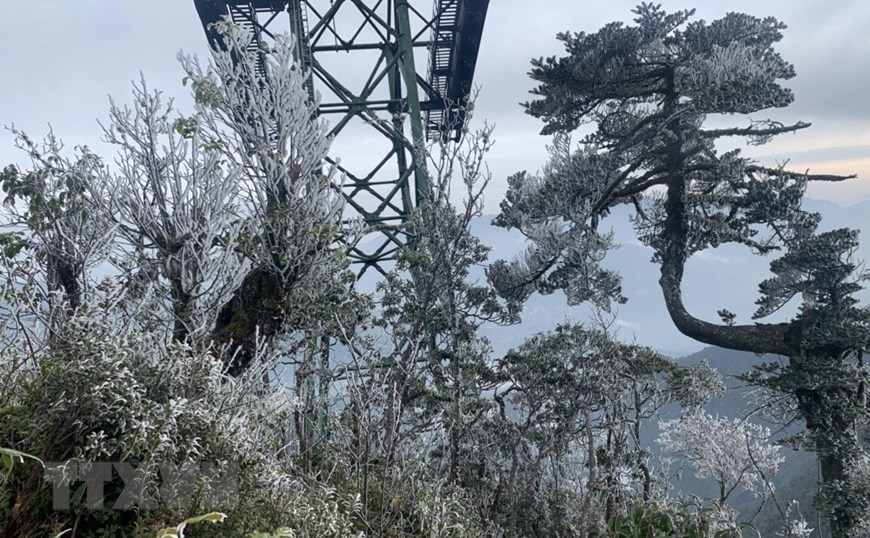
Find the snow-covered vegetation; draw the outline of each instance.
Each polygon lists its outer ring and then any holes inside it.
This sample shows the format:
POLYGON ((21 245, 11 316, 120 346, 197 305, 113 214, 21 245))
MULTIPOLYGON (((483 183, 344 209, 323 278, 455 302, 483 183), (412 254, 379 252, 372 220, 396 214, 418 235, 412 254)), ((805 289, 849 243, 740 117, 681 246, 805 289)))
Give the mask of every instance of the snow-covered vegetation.
POLYGON ((360 292, 344 250, 366 232, 365 223, 346 220, 337 171, 324 163, 331 142, 286 37, 267 50, 249 50, 250 37, 228 23, 220 27, 225 46, 208 62, 179 56, 196 109, 182 114, 143 81, 134 85, 131 104, 111 103, 103 137, 118 150, 110 161, 82 147, 69 150, 51 133, 42 142, 13 130, 17 144, 32 161, 27 169, 9 165, 0 175, 4 197, 0 257, 0 527, 9 536, 569 537, 750 536, 752 514, 736 513, 728 501, 740 489, 778 507, 778 535, 798 538, 814 532, 791 499, 778 498, 774 483, 783 450, 769 429, 740 417, 710 417, 702 408, 726 386, 706 363, 685 368, 650 348, 617 340, 608 323, 610 305, 623 301, 618 274, 599 265, 613 241, 596 226, 616 204, 633 205, 639 239, 654 249, 669 313, 680 330, 705 343, 787 357, 745 377, 762 388, 767 415, 806 422, 806 432, 784 441, 819 453, 823 483, 818 499, 835 537, 853 536, 870 527, 870 467, 863 360, 870 315, 851 298, 862 278, 849 256, 857 238, 851 230, 817 234, 818 217, 799 206, 807 181, 841 179, 760 168, 734 152, 717 155, 714 140, 738 135, 756 143, 806 126, 757 121, 744 128, 704 130, 706 114, 751 112, 790 103, 790 92, 777 83, 794 71, 773 49, 782 25, 734 13, 709 24, 642 4, 634 26, 610 25, 595 34, 563 35, 568 56, 533 63, 540 99, 526 106, 555 135, 551 160, 539 175, 514 175, 496 223, 525 233, 530 249, 517 260, 490 264, 488 247, 469 232, 490 178, 485 159, 495 139, 490 125, 475 129, 471 102, 461 141, 432 143, 427 170, 432 191, 406 224, 414 239, 371 295, 360 292), (740 325, 724 310, 721 325, 695 319, 683 307, 679 285, 689 256, 727 241, 782 254, 761 286, 759 319, 798 295, 805 299, 799 315, 788 323, 740 325), (529 294, 564 290, 571 302, 593 302, 599 315, 587 324, 564 323, 497 357, 481 330, 487 324, 516 325, 529 294), (671 490, 671 477, 681 461, 720 492, 707 500, 671 490), (575 148, 567 134, 583 122, 597 128, 575 148), (489 282, 469 276, 477 266, 488 266, 489 282), (663 457, 647 440, 658 428, 663 457), (682 416, 663 421, 665 407, 682 416))

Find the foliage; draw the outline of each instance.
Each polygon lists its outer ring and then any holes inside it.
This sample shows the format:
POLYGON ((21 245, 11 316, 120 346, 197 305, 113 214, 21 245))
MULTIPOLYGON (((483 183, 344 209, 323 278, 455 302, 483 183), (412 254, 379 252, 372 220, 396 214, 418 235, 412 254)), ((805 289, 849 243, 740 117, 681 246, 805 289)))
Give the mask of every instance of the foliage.
MULTIPOLYGON (((8 167, 0 175, 6 199, 0 247, 0 441, 5 468, 0 490, 2 532, 23 537, 47 534, 181 537, 194 523, 197 536, 312 537, 644 536, 657 534, 720 537, 737 535, 736 517, 724 500, 669 502, 666 471, 641 442, 642 432, 667 404, 677 404, 696 418, 666 425, 665 444, 723 468, 716 477, 754 487, 775 469, 776 451, 742 434, 728 437, 720 423, 696 414, 723 382, 706 364, 685 368, 645 347, 618 342, 605 326, 561 325, 496 358, 483 332, 487 324, 517 323, 522 299, 532 292, 565 289, 572 302, 591 300, 602 310, 623 299, 617 274, 598 265, 613 241, 595 228, 613 204, 631 201, 646 188, 678 181, 659 148, 688 133, 706 141, 731 134, 702 131, 703 113, 787 102, 791 96, 772 82, 792 72, 769 48, 778 37, 779 23, 729 15, 725 23, 683 25, 689 14, 668 15, 650 6, 640 6, 638 29, 612 25, 594 36, 563 37, 580 69, 555 61, 535 64, 542 100, 528 106, 556 131, 577 125, 590 112, 603 127, 577 152, 565 136, 556 137, 544 176, 515 175, 498 223, 518 227, 537 243, 522 261, 487 268, 494 286, 472 276, 488 264, 489 248, 470 232, 490 177, 485 157, 494 143, 492 126, 471 130, 473 103, 461 103, 465 124, 460 141, 437 141, 427 148, 429 191, 402 230, 414 238, 372 297, 357 294, 344 252, 362 228, 345 220, 334 167, 324 166, 330 142, 287 35, 261 51, 248 48, 251 35, 227 22, 216 25, 225 46, 204 66, 195 57, 179 56, 196 104, 191 115, 181 115, 143 80, 134 84, 132 105, 111 104, 103 136, 118 152, 113 166, 83 147, 69 153, 52 133, 39 143, 15 130, 16 143, 32 159, 30 170, 8 167), (135 467, 135 487, 149 502, 132 510, 109 510, 129 484, 126 477, 110 475, 99 497, 78 476, 108 461, 135 467), (238 476, 234 488, 186 474, 174 487, 191 495, 188 503, 164 492, 166 463, 184 470, 203 463, 238 476), (571 78, 596 90, 611 84, 619 91, 590 99, 558 85, 571 78), (53 487, 70 490, 70 510, 53 510, 53 487), (729 45, 734 27, 752 30, 754 36, 729 45), (15 465, 27 453, 50 466, 15 465), (754 469, 741 468, 745 440, 754 469), (646 77, 640 97, 625 97, 646 77), (586 80, 586 69, 597 69, 598 79, 586 80), (663 96, 667 112, 652 107, 663 96), (589 178, 609 177, 603 188, 589 178)), ((735 153, 718 158, 707 141, 689 151, 678 165, 697 173, 681 184, 693 211, 683 259, 706 246, 739 239, 758 223, 776 223, 788 250, 762 288, 761 315, 798 293, 815 297, 800 315, 810 365, 855 342, 866 321, 851 296, 853 233, 813 234, 818 219, 798 211, 805 178, 754 167, 735 153), (704 212, 728 206, 728 218, 704 212), (741 181, 744 172, 766 175, 741 181)), ((646 212, 638 197, 640 237, 656 249, 664 268, 673 249, 666 233, 672 203, 650 196, 646 212)), ((848 471, 848 495, 860 495, 866 465, 856 458, 848 471)), ((802 127, 763 124, 740 134, 756 139, 802 127)), ((771 369, 763 380, 773 387, 789 378, 771 369)), ((766 251, 774 243, 760 240, 752 245, 766 251)))
POLYGON ((707 507, 697 501, 685 501, 677 503, 656 502, 636 507, 627 514, 618 514, 608 522, 608 536, 615 538, 645 538, 655 536, 677 536, 689 538, 730 538, 742 536, 740 529, 727 514, 722 511, 720 507, 707 507))
POLYGON ((219 523, 223 521, 227 517, 225 514, 218 512, 213 512, 200 516, 192 517, 186 519, 175 527, 162 529, 157 533, 156 538, 184 538, 184 530, 187 526, 204 522, 219 523))
POLYGON ((719 486, 719 505, 723 507, 728 497, 734 490, 741 488, 761 498, 766 498, 773 494, 770 482, 784 459, 780 454, 780 447, 769 444, 771 433, 768 428, 739 419, 726 419, 705 414, 692 414, 679 419, 660 423, 661 432, 658 441, 667 451, 680 454, 691 464, 697 476, 701 478, 714 480, 719 486))
POLYGON ((275 532, 276 536, 289 536, 295 538, 352 538, 365 536, 358 528, 359 513, 361 509, 359 495, 340 492, 326 485, 316 484, 302 488, 298 484, 292 496, 282 499, 284 506, 281 518, 282 528, 275 532))
MULTIPOLYGON (((317 103, 310 103, 288 39, 267 62, 273 84, 267 87, 250 77, 256 57, 244 51, 245 35, 233 35, 230 50, 216 53, 211 71, 202 69, 194 58, 182 58, 189 76, 200 89, 207 79, 216 94, 179 128, 172 107, 142 82, 134 85, 132 108, 111 104, 105 139, 119 150, 114 169, 84 147, 66 158, 62 143, 50 134, 41 145, 15 130, 17 144, 32 158, 32 171, 7 166, 0 178, 6 197, 0 268, 4 275, 0 331, 0 444, 12 451, 31 453, 45 461, 71 463, 51 469, 61 474, 44 477, 42 469, 16 466, 0 486, 0 518, 5 532, 25 537, 65 528, 79 535, 97 531, 130 535, 154 533, 159 522, 230 505, 235 529, 252 530, 284 513, 266 501, 284 495, 293 462, 287 459, 287 436, 299 400, 273 380, 276 361, 303 332, 318 329, 356 295, 347 298, 348 272, 337 238, 342 229, 340 199, 319 167, 329 143, 322 123, 311 119, 317 103), (238 472, 238 498, 229 499, 203 476, 186 485, 193 495, 187 505, 159 495, 152 511, 99 511, 80 502, 86 486, 70 473, 98 462, 122 462, 135 468, 143 488, 157 487, 162 465, 214 465, 218 473, 238 472), (71 512, 52 511, 52 482, 71 488, 71 512), (320 305, 301 317, 294 305, 314 300, 320 305)), ((105 489, 105 499, 115 501, 126 484, 111 475, 105 489)))
MULTIPOLYGON (((491 126, 477 132, 465 132, 464 141, 456 144, 441 143, 432 149, 433 188, 430 199, 415 212, 409 223, 415 234, 415 247, 400 253, 396 268, 380 286, 382 315, 376 324, 387 329, 393 338, 403 343, 392 355, 396 360, 401 384, 405 385, 401 403, 408 423, 430 431, 441 445, 438 450, 450 481, 460 480, 460 463, 476 421, 480 420, 488 405, 480 396, 492 388, 493 374, 488 360, 489 342, 477 333, 484 323, 508 324, 517 321, 515 305, 501 303, 491 287, 469 281, 470 269, 486 261, 489 249, 468 231, 473 217, 479 216, 482 208, 482 193, 490 178, 483 159, 493 143, 491 126), (465 189, 463 203, 457 208, 450 199, 450 186, 459 177, 465 189)), ((467 110, 466 121, 471 121, 471 110, 467 110)))
POLYGON ((16 461, 19 463, 24 463, 25 459, 29 459, 37 462, 44 466, 43 462, 34 456, 14 450, 0 447, 0 457, 1 457, 3 473, 0 475, 4 480, 8 480, 9 476, 14 469, 16 461))
MULTIPOLYGON (((633 221, 638 239, 653 250, 653 261, 660 266, 660 285, 670 317, 681 332, 703 343, 739 350, 788 356, 790 365, 782 372, 767 371, 755 377, 761 384, 795 396, 800 417, 805 420, 827 484, 843 480, 847 462, 863 453, 862 442, 852 433, 868 413, 863 397, 863 367, 854 361, 867 347, 869 315, 852 296, 865 278, 851 258, 858 232, 845 229, 818 234, 819 215, 801 209, 802 197, 809 181, 840 181, 852 177, 809 173, 759 166, 736 150, 720 153, 716 143, 737 136, 751 145, 764 144, 776 136, 810 127, 807 123, 784 124, 771 120, 747 119, 744 125, 711 128, 708 119, 738 117, 789 105, 795 97, 781 82, 795 77, 795 70, 775 49, 785 26, 777 20, 732 12, 715 21, 692 21, 693 11, 666 12, 657 5, 642 3, 635 10, 634 26, 614 22, 593 33, 559 34, 565 55, 532 61, 531 76, 538 84, 525 111, 544 122, 543 134, 555 134, 549 161, 538 176, 522 172, 512 175, 496 224, 521 231, 531 243, 526 253, 513 261, 494 264, 488 275, 502 296, 522 300, 534 292, 564 291, 570 302, 591 301, 602 308, 623 300, 618 274, 600 265, 613 239, 597 228, 613 207, 624 204, 634 207, 633 221), (687 260, 694 254, 728 243, 741 244, 757 254, 781 253, 770 265, 774 276, 761 283, 756 320, 769 316, 797 296, 804 301, 797 315, 787 322, 739 324, 731 312, 720 310, 723 323, 712 323, 693 316, 684 305, 681 287, 687 260), (582 125, 589 130, 575 149, 569 134, 582 125)), ((843 503, 828 514, 841 525, 833 533, 843 537, 858 514, 843 503)))
POLYGON ((661 497, 667 490, 664 478, 655 468, 649 451, 640 439, 643 424, 657 418, 660 409, 667 403, 677 402, 689 409, 696 409, 723 388, 721 380, 708 367, 680 368, 672 361, 647 348, 617 342, 605 330, 591 330, 579 325, 562 325, 552 332, 535 335, 499 361, 497 370, 502 382, 494 397, 501 407, 502 423, 497 426, 506 430, 502 437, 505 473, 512 478, 501 485, 512 499, 507 513, 520 513, 513 524, 518 525, 523 535, 545 535, 557 532, 565 516, 558 514, 559 506, 573 497, 574 509, 583 511, 574 517, 582 523, 577 532, 599 533, 598 526, 642 503, 661 497), (536 490, 553 487, 551 497, 535 500, 536 490), (595 520, 596 509, 601 510, 602 521, 595 520))
MULTIPOLYGON (((262 479, 282 472, 275 462, 264 456, 281 445, 276 433, 292 409, 293 401, 282 391, 263 389, 257 375, 227 384, 220 358, 209 353, 197 352, 184 345, 165 341, 160 333, 147 332, 133 319, 123 317, 123 309, 148 306, 128 303, 116 287, 104 286, 52 334, 52 342, 26 358, 11 398, 3 403, 10 408, 0 424, 3 439, 15 446, 31 447, 46 461, 59 462, 72 461, 83 471, 90 462, 125 461, 142 473, 143 484, 157 484, 161 465, 170 462, 180 467, 207 462, 239 471, 239 495, 257 497, 262 479)), ((25 510, 4 513, 7 529, 32 527, 41 530, 66 514, 50 511, 52 494, 50 482, 33 488, 32 481, 41 482, 42 468, 15 471, 4 488, 25 510)), ((195 494, 191 505, 161 504, 152 517, 177 517, 209 498, 231 502, 221 491, 208 492, 209 481, 190 483, 195 494)), ((93 511, 79 505, 74 509, 80 525, 117 523, 125 512, 93 511)), ((116 478, 106 485, 105 497, 116 500, 123 486, 116 478)), ((59 476, 53 478, 58 484, 70 479, 59 476)), ((258 369, 270 360, 263 356, 258 369)), ((73 484, 73 489, 81 490, 83 484, 73 484)), ((201 506, 208 510, 219 506, 201 506)))

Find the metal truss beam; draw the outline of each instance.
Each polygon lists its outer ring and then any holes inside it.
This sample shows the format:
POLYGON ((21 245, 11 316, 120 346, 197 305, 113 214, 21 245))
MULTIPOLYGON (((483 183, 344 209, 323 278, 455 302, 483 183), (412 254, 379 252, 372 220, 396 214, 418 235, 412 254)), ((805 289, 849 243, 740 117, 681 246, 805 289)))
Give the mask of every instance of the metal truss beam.
POLYGON ((350 209, 362 217, 373 232, 359 245, 349 248, 349 257, 358 264, 360 274, 371 268, 384 272, 387 261, 394 259, 397 250, 414 239, 403 225, 415 207, 426 201, 430 188, 426 171, 426 138, 459 139, 462 131, 465 103, 470 91, 488 0, 193 0, 212 46, 222 46, 210 24, 228 16, 234 23, 253 31, 252 51, 276 34, 289 31, 295 36, 298 61, 310 72, 309 91, 321 94, 320 114, 332 116, 330 133, 342 148, 343 160, 329 158, 346 179, 340 187, 350 209), (428 61, 427 70, 419 68, 428 61), (365 152, 358 160, 351 158, 365 152))

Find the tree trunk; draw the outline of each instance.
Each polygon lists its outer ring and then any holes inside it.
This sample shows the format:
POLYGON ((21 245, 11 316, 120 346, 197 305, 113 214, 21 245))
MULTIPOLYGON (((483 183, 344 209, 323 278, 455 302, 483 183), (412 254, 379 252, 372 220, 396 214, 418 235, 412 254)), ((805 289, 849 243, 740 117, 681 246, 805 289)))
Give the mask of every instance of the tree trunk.
MULTIPOLYGON (((828 522, 830 526, 832 538, 849 538, 849 531, 855 522, 850 509, 844 502, 846 499, 839 498, 832 499, 834 505, 828 515, 828 522)), ((821 473, 821 478, 823 485, 829 485, 845 478, 845 469, 841 455, 837 454, 824 454, 818 453, 818 447, 817 450, 821 473)))
POLYGON ((264 269, 255 268, 247 274, 241 285, 230 300, 220 310, 212 332, 212 338, 215 345, 227 347, 227 356, 232 360, 228 367, 228 373, 233 376, 241 375, 245 371, 256 356, 257 338, 270 338, 276 335, 280 329, 284 320, 284 311, 283 307, 284 291, 280 277, 264 269))
MULTIPOLYGON (((682 300, 681 287, 685 264, 691 252, 688 208, 686 203, 687 187, 683 149, 684 140, 677 137, 667 145, 665 161, 668 165, 667 191, 665 202, 665 220, 656 251, 661 258, 661 275, 659 281, 669 315, 680 332, 700 342, 724 348, 763 354, 776 354, 789 357, 791 366, 799 375, 805 366, 805 345, 801 321, 771 324, 735 325, 708 323, 689 314, 682 300)), ((815 447, 821 466, 823 484, 827 486, 844 479, 845 462, 852 453, 846 446, 851 446, 847 439, 855 417, 848 414, 855 406, 839 405, 833 400, 847 401, 852 395, 836 395, 830 391, 849 390, 840 386, 827 386, 832 390, 804 389, 808 383, 799 381, 797 386, 790 385, 779 389, 794 394, 799 399, 799 409, 815 442, 815 447)), ((854 521, 843 495, 833 495, 829 516, 833 538, 845 538, 854 521)), ((826 350, 810 360, 813 365, 830 364, 831 359, 839 356, 840 350, 826 350)), ((667 94, 664 105, 666 115, 675 108, 675 94, 667 94)), ((678 117, 667 124, 672 133, 683 133, 678 117)), ((804 379, 819 382, 811 372, 804 372, 804 379)))
POLYGON ((823 382, 821 390, 797 390, 798 407, 806 422, 807 429, 814 443, 821 471, 822 492, 821 497, 828 516, 832 538, 847 538, 858 517, 849 495, 831 487, 847 481, 846 471, 848 461, 860 450, 851 428, 855 418, 849 407, 836 404, 852 397, 848 390, 843 387, 826 386, 823 382))

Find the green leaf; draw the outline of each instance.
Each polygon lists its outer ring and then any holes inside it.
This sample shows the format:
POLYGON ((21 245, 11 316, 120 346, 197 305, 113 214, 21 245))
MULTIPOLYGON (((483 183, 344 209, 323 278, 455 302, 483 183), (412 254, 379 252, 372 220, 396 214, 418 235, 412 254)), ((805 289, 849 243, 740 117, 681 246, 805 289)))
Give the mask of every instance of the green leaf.
POLYGON ((191 518, 186 519, 183 523, 190 524, 194 524, 204 522, 218 523, 223 521, 227 518, 226 514, 219 512, 212 512, 207 514, 191 518))
POLYGON ((175 527, 165 528, 158 531, 155 538, 184 538, 184 530, 187 525, 195 524, 204 522, 219 523, 226 519, 226 514, 219 512, 213 512, 206 514, 186 519, 181 523, 175 527))
POLYGON ((34 460, 44 467, 44 463, 37 457, 26 453, 11 449, 0 447, 0 461, 2 461, 2 471, 6 471, 1 474, 4 478, 8 477, 12 470, 16 461, 22 464, 25 458, 34 460))

